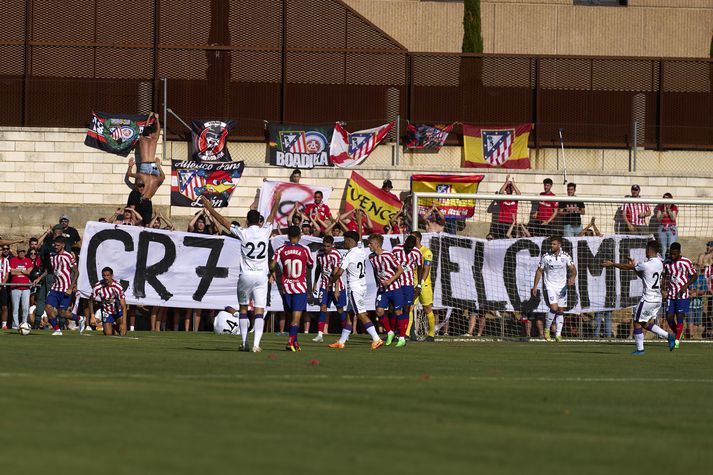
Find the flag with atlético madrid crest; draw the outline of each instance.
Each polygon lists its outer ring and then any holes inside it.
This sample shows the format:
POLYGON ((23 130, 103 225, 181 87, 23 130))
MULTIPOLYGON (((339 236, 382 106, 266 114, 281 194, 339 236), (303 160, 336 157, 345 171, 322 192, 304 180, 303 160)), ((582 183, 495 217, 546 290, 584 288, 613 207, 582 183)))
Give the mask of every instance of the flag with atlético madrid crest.
POLYGON ((335 125, 335 127, 330 146, 330 160, 335 166, 343 168, 351 168, 362 163, 391 130, 394 126, 394 121, 375 128, 348 133, 338 121, 335 125))

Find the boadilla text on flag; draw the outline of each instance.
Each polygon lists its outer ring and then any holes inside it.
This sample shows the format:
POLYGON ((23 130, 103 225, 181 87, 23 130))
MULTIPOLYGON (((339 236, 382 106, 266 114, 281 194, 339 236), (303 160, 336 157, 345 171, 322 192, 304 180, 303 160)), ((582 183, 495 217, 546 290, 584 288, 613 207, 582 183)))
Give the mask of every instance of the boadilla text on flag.
POLYGON ((199 197, 204 196, 209 199, 214 207, 227 207, 231 197, 238 184, 244 170, 244 162, 199 162, 191 160, 172 160, 171 195, 171 205, 185 207, 204 207, 199 197))
POLYGON ((350 168, 358 165, 362 163, 391 130, 394 125, 394 121, 376 128, 349 133, 337 122, 335 126, 330 147, 330 160, 336 166, 344 168, 350 168))
POLYGON ((293 168, 309 169, 319 166, 331 166, 329 159, 329 148, 334 128, 330 125, 323 126, 276 123, 268 122, 269 161, 271 165, 293 168))
POLYGON ((232 160, 228 149, 227 138, 228 135, 235 125, 235 121, 231 120, 210 120, 206 121, 200 120, 193 120, 191 126, 193 134, 192 145, 192 156, 193 160, 205 162, 228 162, 232 160))
POLYGON ((532 129, 532 124, 523 124, 511 126, 483 127, 463 124, 464 148, 464 167, 498 167, 514 169, 525 169, 530 168, 529 152, 528 145, 529 135, 532 129))
POLYGON ((446 219, 459 219, 472 218, 474 214, 475 200, 446 197, 451 193, 462 193, 473 194, 477 193, 479 183, 484 179, 484 175, 453 175, 431 174, 413 174, 411 178, 411 192, 432 192, 445 194, 443 199, 425 198, 418 198, 418 212, 420 216, 425 216, 433 206, 437 206, 446 219))
POLYGON ((438 152, 444 144, 449 134, 452 130, 454 124, 417 124, 407 123, 407 137, 404 147, 409 150, 427 152, 438 152))
POLYGON ((350 179, 347 185, 345 204, 345 211, 350 211, 357 208, 362 209, 375 225, 380 225, 381 229, 376 228, 376 232, 380 232, 402 208, 402 203, 397 196, 373 184, 353 170, 350 179))
POLYGON ((101 112, 93 112, 92 120, 85 138, 85 145, 107 152, 125 157, 132 151, 139 139, 142 132, 147 123, 147 115, 116 114, 101 112))

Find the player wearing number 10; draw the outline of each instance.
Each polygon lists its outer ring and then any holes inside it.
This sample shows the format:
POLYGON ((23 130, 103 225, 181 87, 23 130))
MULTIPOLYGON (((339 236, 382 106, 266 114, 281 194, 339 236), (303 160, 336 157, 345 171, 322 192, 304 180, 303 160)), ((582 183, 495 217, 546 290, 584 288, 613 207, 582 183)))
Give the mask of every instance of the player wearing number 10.
POLYGON ((289 226, 288 231, 288 242, 278 248, 275 252, 274 259, 271 264, 271 273, 279 263, 282 270, 282 289, 285 311, 292 314, 292 321, 290 327, 290 334, 286 350, 291 351, 297 351, 301 349, 298 340, 298 332, 302 314, 307 310, 307 296, 312 294, 311 269, 314 265, 310 250, 306 246, 299 244, 301 233, 300 228, 296 226, 289 226))
POLYGON ((603 268, 614 267, 624 270, 635 270, 637 274, 643 281, 644 289, 641 300, 636 308, 634 318, 634 336, 636 344, 636 349, 633 355, 644 355, 644 330, 646 329, 668 340, 670 351, 675 346, 675 336, 666 332, 656 324, 656 317, 662 305, 662 298, 660 286, 660 281, 663 270, 663 263, 658 255, 659 244, 655 241, 650 241, 646 248, 646 261, 635 264, 633 260, 629 259, 628 263, 615 263, 606 259, 602 264, 603 268))
POLYGON ((213 218, 232 233, 241 241, 240 272, 237 289, 239 304, 240 308, 238 314, 242 343, 242 351, 250 351, 247 342, 249 323, 247 312, 249 303, 252 299, 254 306, 254 331, 253 352, 260 352, 260 343, 264 328, 264 317, 267 300, 269 267, 268 256, 269 239, 272 232, 272 223, 276 215, 282 194, 279 192, 275 194, 271 212, 261 228, 260 224, 261 214, 255 210, 250 210, 247 214, 247 228, 238 228, 217 212, 203 195, 202 202, 213 218))

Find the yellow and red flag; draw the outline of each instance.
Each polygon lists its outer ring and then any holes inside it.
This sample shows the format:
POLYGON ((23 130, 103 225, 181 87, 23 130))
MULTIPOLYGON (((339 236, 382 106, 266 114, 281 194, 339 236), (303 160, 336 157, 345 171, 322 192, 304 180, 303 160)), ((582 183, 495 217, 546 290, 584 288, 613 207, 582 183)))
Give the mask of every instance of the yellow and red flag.
POLYGON ((345 210, 349 211, 356 208, 362 209, 371 220, 375 226, 379 225, 383 228, 401 209, 402 203, 397 196, 378 187, 367 180, 353 170, 347 186, 345 205, 345 210))
POLYGON ((529 136, 532 129, 532 124, 523 124, 510 126, 484 127, 463 124, 464 150, 464 166, 485 168, 498 167, 513 169, 530 169, 530 164, 528 144, 529 136))
MULTIPOLYGON (((477 193, 479 183, 484 179, 484 175, 452 175, 430 174, 417 174, 411 176, 411 192, 433 192, 446 194, 453 193, 462 193, 473 194, 477 193)), ((461 219, 473 217, 475 204, 474 200, 443 197, 443 199, 421 198, 418 203, 418 213, 422 216, 428 213, 433 206, 437 206, 447 219, 461 219)))

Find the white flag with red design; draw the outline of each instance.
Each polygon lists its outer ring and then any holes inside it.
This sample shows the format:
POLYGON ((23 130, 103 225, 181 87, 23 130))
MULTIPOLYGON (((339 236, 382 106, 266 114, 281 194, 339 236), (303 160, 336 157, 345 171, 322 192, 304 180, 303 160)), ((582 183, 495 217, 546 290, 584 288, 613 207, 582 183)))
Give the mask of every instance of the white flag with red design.
POLYGON ((375 128, 349 133, 337 121, 334 131, 330 147, 330 160, 336 166, 344 168, 351 168, 362 163, 391 130, 394 126, 394 121, 375 128))

